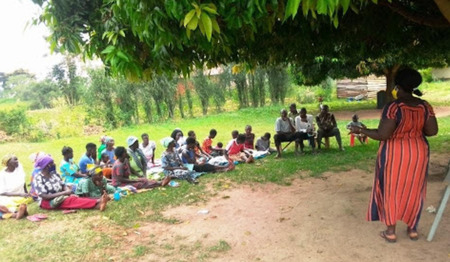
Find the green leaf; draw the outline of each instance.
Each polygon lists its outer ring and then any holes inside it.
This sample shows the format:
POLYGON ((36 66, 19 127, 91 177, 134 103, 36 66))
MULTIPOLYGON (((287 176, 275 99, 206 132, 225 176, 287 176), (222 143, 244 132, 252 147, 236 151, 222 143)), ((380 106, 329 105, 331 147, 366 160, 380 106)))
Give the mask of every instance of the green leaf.
POLYGON ((284 20, 287 20, 291 15, 293 19, 296 15, 298 11, 301 0, 288 0, 285 10, 285 13, 284 20))
POLYGON ((125 33, 124 30, 119 30, 119 34, 123 37, 125 37, 125 33))
POLYGON ((211 14, 218 15, 217 11, 209 7, 205 6, 201 8, 203 9, 201 10, 204 10, 211 14))
POLYGON ((186 34, 188 38, 189 40, 191 36, 191 30, 187 29, 186 30, 186 34))
POLYGON ((191 11, 187 13, 184 19, 184 27, 188 26, 187 25, 191 20, 194 17, 195 13, 195 9, 192 9, 191 11))
POLYGON ((334 14, 333 20, 333 24, 335 28, 337 28, 339 24, 337 12, 335 16, 334 14))
POLYGON ((198 24, 198 18, 195 16, 194 16, 189 23, 188 23, 186 28, 188 28, 190 30, 195 30, 197 28, 198 24))
POLYGON ((102 54, 108 54, 114 51, 115 49, 115 47, 111 45, 110 45, 104 49, 101 53, 102 54))
POLYGON ((129 62, 129 59, 127 55, 121 51, 118 51, 116 55, 123 60, 126 60, 124 61, 129 62))
POLYGON ((207 14, 202 12, 201 17, 201 21, 205 30, 205 33, 207 37, 208 41, 211 41, 212 33, 212 24, 211 19, 207 14))
POLYGON ((340 0, 341 5, 343 10, 343 14, 345 14, 347 11, 350 5, 350 0, 340 0))
POLYGON ((326 0, 318 0, 317 3, 317 5, 316 10, 318 14, 327 14, 328 8, 328 4, 326 0))
POLYGON ((212 24, 212 26, 214 30, 215 31, 220 34, 220 28, 216 19, 217 18, 213 18, 212 20, 211 18, 212 24))

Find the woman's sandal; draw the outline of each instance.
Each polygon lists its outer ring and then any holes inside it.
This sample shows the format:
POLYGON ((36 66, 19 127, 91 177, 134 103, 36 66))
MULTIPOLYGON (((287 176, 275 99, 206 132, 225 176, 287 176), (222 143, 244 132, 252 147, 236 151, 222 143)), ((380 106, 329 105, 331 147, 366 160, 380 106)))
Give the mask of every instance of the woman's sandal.
POLYGON ((414 230, 411 230, 407 229, 407 233, 410 239, 410 240, 417 241, 419 239, 418 232, 414 230))
POLYGON ((380 236, 386 240, 386 242, 390 243, 394 243, 398 240, 397 239, 395 234, 389 234, 385 231, 381 231, 380 234, 380 236))

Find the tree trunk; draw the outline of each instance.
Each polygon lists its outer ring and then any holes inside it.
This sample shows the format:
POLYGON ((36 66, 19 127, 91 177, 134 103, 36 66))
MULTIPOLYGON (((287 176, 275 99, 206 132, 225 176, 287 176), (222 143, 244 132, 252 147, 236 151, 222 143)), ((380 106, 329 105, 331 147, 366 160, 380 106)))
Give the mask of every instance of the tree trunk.
POLYGON ((384 71, 386 79, 386 102, 388 103, 394 100, 394 99, 392 96, 392 90, 394 89, 395 83, 395 77, 400 67, 401 66, 396 64, 390 68, 388 68, 384 69, 384 71))
POLYGON ((182 96, 178 94, 178 105, 181 117, 184 118, 185 118, 184 112, 183 109, 183 103, 182 96))

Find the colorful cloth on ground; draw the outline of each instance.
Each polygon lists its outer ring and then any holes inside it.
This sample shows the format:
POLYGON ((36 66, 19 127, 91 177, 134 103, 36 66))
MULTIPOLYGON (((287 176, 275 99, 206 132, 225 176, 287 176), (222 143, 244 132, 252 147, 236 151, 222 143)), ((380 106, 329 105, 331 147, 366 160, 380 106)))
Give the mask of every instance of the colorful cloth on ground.
POLYGON ((367 215, 368 221, 380 220, 387 225, 395 225, 398 220, 405 222, 410 228, 415 228, 418 224, 426 193, 426 181, 429 158, 429 147, 428 142, 423 132, 423 128, 428 118, 434 116, 433 108, 425 101, 416 106, 409 106, 403 103, 397 101, 393 101, 385 106, 382 115, 382 119, 391 119, 396 121, 397 127, 389 139, 380 142, 376 165, 376 170, 372 194, 367 215))
POLYGON ((289 118, 285 120, 284 120, 280 117, 278 118, 277 119, 275 125, 275 131, 278 132, 287 133, 292 132, 290 123, 288 122, 290 121, 289 118))
POLYGON ((202 148, 205 153, 211 154, 212 150, 211 149, 213 142, 213 141, 209 136, 205 138, 202 144, 202 148))
POLYGON ((107 148, 105 148, 101 153, 101 154, 106 153, 108 155, 110 163, 113 164, 114 164, 115 160, 116 162, 115 157, 114 148, 111 150, 107 150, 107 148))
POLYGON ((102 187, 97 187, 99 186, 95 185, 91 178, 87 179, 83 179, 78 185, 75 194, 80 195, 86 195, 86 197, 90 197, 97 198, 101 197, 103 188, 104 190, 105 188, 108 194, 112 194, 117 190, 112 186, 107 184, 107 181, 104 177, 102 180, 102 187))
POLYGON ((85 154, 83 154, 79 161, 79 167, 80 171, 82 174, 86 174, 90 166, 95 164, 95 162, 93 158, 89 157, 85 154))
POLYGON ((66 183, 73 184, 78 184, 78 183, 81 178, 78 178, 73 175, 78 172, 79 168, 77 164, 72 160, 74 159, 69 159, 69 161, 66 161, 63 159, 60 164, 60 168, 61 176, 62 180, 66 183))
POLYGON ((265 151, 269 149, 270 147, 270 139, 265 140, 261 138, 259 138, 256 142, 256 146, 255 146, 258 151, 265 151))
POLYGON ((251 133, 249 134, 245 134, 246 138, 245 139, 244 148, 247 149, 254 149, 254 144, 255 134, 251 133))

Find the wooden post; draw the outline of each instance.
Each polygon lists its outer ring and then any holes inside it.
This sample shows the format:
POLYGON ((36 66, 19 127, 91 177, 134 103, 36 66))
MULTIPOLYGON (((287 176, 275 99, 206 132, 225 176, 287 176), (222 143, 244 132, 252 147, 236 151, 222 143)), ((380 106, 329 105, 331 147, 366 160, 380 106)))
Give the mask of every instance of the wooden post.
POLYGON ((445 179, 444 180, 445 185, 446 183, 446 187, 445 192, 441 200, 440 207, 439 205, 438 211, 427 238, 427 241, 432 241, 443 214, 449 198, 450 196, 450 165, 449 163, 449 168, 445 179))

